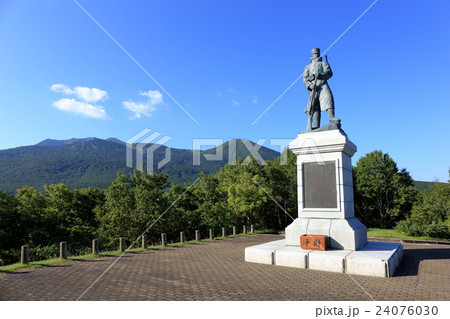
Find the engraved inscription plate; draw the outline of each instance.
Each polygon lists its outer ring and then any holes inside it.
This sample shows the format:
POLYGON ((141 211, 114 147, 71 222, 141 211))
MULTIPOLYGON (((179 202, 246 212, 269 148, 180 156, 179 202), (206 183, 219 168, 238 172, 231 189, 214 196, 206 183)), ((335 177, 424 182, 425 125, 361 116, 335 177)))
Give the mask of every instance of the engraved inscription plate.
POLYGON ((311 163, 303 163, 303 188, 304 208, 337 208, 336 172, 335 161, 331 162, 311 163))

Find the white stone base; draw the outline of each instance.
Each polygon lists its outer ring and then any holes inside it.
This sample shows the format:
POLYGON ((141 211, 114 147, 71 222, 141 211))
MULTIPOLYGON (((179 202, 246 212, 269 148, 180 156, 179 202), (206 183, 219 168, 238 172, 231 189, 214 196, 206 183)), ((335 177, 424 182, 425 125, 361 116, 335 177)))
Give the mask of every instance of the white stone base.
POLYGON ((299 247, 287 246, 283 247, 275 251, 275 257, 274 264, 280 266, 292 267, 297 268, 307 268, 308 254, 312 250, 304 250, 299 247))
POLYGON ((352 274, 364 275, 382 277, 389 277, 393 275, 403 256, 403 246, 399 243, 377 242, 368 242, 366 246, 363 247, 363 249, 352 252, 346 259, 346 263, 347 271, 352 274))
POLYGON ((285 240, 278 240, 267 243, 253 246, 245 248, 245 261, 266 264, 274 264, 274 252, 280 248, 285 247, 285 240))
POLYGON ((279 240, 245 248, 245 261, 259 263, 298 268, 305 268, 342 273, 380 277, 392 277, 403 256, 403 246, 399 243, 375 242, 368 242, 365 246, 358 250, 328 250, 324 251, 310 250, 304 250, 297 246, 286 246, 286 240, 279 240))
POLYGON ((312 251, 309 255, 309 260, 308 264, 310 269, 342 273, 345 272, 345 257, 351 253, 351 251, 345 250, 333 250, 319 251, 315 250, 317 251, 312 251))
POLYGON ((329 244, 331 249, 348 250, 356 250, 362 248, 367 242, 367 229, 365 225, 360 222, 356 217, 346 219, 314 218, 298 218, 286 228, 286 245, 293 246, 299 246, 300 242, 300 236, 305 234, 320 235, 324 235, 328 236, 330 240, 329 244))

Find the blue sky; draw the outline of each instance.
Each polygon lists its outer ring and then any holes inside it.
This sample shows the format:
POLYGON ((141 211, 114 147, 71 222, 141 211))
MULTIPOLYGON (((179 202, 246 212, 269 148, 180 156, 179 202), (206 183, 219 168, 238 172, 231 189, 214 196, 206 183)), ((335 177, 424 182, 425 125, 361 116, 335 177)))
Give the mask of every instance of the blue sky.
MULTIPOLYGON (((196 124, 148 75, 71 0, 3 0, 0 4, 0 149, 35 144, 47 138, 59 139, 90 137, 127 139, 146 128, 171 136, 170 147, 191 148, 193 138, 246 138, 255 141, 261 138, 295 138, 298 132, 304 130, 307 118, 303 111, 309 97, 301 81, 293 85, 265 115, 252 124, 302 73, 313 47, 329 48, 375 0, 309 1, 193 1, 184 0, 162 1, 98 1, 78 0, 80 4, 201 125, 196 124)), ((336 116, 342 119, 342 127, 358 148, 352 162, 376 148, 389 153, 401 168, 405 167, 416 180, 447 180, 450 163, 449 138, 450 88, 450 26, 448 1, 396 1, 380 0, 326 52, 334 75, 329 82, 335 98, 336 116)))

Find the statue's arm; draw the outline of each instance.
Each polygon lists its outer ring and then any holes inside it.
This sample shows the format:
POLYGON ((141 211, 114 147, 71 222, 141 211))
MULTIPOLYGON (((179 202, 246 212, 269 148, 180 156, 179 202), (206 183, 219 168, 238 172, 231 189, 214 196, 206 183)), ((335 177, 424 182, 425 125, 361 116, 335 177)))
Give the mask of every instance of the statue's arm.
POLYGON ((304 71, 303 74, 303 83, 305 87, 309 90, 312 90, 314 85, 314 75, 311 75, 308 66, 306 66, 304 71))
POLYGON ((303 73, 303 83, 306 88, 308 88, 310 84, 310 80, 309 82, 308 78, 310 74, 309 75, 309 70, 308 66, 306 66, 303 73))
POLYGON ((327 80, 332 77, 333 73, 330 66, 328 62, 322 62, 322 72, 320 72, 319 79, 323 80, 327 80))

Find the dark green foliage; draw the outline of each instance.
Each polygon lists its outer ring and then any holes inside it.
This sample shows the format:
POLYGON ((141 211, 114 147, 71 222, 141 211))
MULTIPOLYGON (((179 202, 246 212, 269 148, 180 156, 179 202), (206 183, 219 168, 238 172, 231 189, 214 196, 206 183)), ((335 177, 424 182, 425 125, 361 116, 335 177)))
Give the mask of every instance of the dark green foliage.
POLYGON ((267 166, 264 167, 266 176, 266 180, 268 187, 272 190, 271 195, 273 200, 269 200, 267 209, 270 213, 267 217, 267 224, 263 226, 266 228, 283 229, 292 222, 292 218, 296 218, 298 214, 297 189, 297 159, 294 153, 288 149, 283 150, 283 157, 280 157, 272 161, 267 162, 267 166), (277 205, 278 203, 282 208, 277 205))
POLYGON ((40 245, 35 247, 33 246, 30 247, 29 257, 29 261, 31 262, 35 261, 46 260, 59 257, 59 244, 54 244, 46 246, 40 246, 40 245))
POLYGON ((198 212, 198 205, 196 196, 194 194, 195 186, 187 185, 183 188, 177 184, 173 184, 167 194, 167 204, 169 206, 165 209, 165 213, 149 230, 148 234, 154 243, 159 243, 161 233, 166 233, 168 237, 169 242, 178 242, 181 231, 185 232, 186 238, 193 239, 195 235, 195 230, 201 230, 206 237, 207 228, 202 222, 202 217, 198 212))
POLYGON ((367 227, 392 228, 399 221, 403 219, 408 215, 415 200, 417 192, 413 186, 413 181, 410 175, 405 169, 399 170, 395 161, 386 154, 380 151, 374 151, 361 158, 357 163, 353 170, 355 206, 355 214, 367 227))
POLYGON ((24 242, 27 235, 23 228, 23 224, 25 221, 25 217, 17 210, 18 203, 17 199, 13 196, 5 193, 6 192, 0 192, 0 250, 7 249, 13 247, 16 240, 24 242))
POLYGON ((449 219, 450 215, 450 185, 446 183, 437 183, 437 182, 432 185, 428 191, 422 191, 417 202, 414 205, 412 209, 411 214, 408 218, 413 222, 419 225, 425 225, 433 223, 442 223, 449 219))
POLYGON ((405 234, 410 236, 414 236, 418 237, 425 236, 437 238, 442 238, 446 239, 450 238, 450 231, 449 226, 444 223, 434 223, 427 225, 421 225, 415 224, 411 219, 407 219, 398 222, 396 228, 396 229, 405 234))
MULTIPOLYGON (((200 231, 205 234, 207 233, 208 226, 209 227, 219 228, 217 227, 225 226, 224 221, 226 221, 229 209, 227 201, 227 194, 220 185, 220 183, 218 175, 209 175, 201 174, 199 182, 192 188, 192 193, 194 197, 192 204, 196 204, 196 208, 192 207, 192 209, 199 220, 200 231)), ((234 222, 234 220, 228 220, 228 224, 234 222)))
POLYGON ((104 203, 104 190, 92 188, 73 190, 62 184, 55 185, 45 186, 46 192, 41 192, 31 187, 25 187, 18 190, 15 196, 0 192, 0 258, 5 263, 12 263, 18 260, 19 247, 26 244, 30 245, 30 256, 35 260, 42 258, 49 258, 55 254, 55 248, 59 254, 59 241, 68 241, 68 250, 73 254, 77 254, 87 248, 98 227, 98 223, 93 212, 97 206, 102 207, 104 203), (15 255, 10 254, 12 250, 15 255))
POLYGON ((411 213, 405 220, 401 221, 397 224, 397 229, 406 234, 413 236, 427 236, 441 238, 450 238, 450 232, 448 224, 450 216, 450 185, 446 183, 438 183, 436 182, 427 190, 421 192, 411 211, 411 213))
POLYGON ((0 192, 0 266, 16 262, 19 260, 20 252, 20 244, 16 247, 16 242, 22 243, 26 241, 27 235, 23 225, 25 217, 20 214, 17 208, 18 202, 15 197, 4 192, 0 192))
POLYGON ((12 249, 0 249, 0 266, 3 266, 15 263, 20 261, 20 255, 21 251, 20 249, 16 249, 10 248, 12 249))

